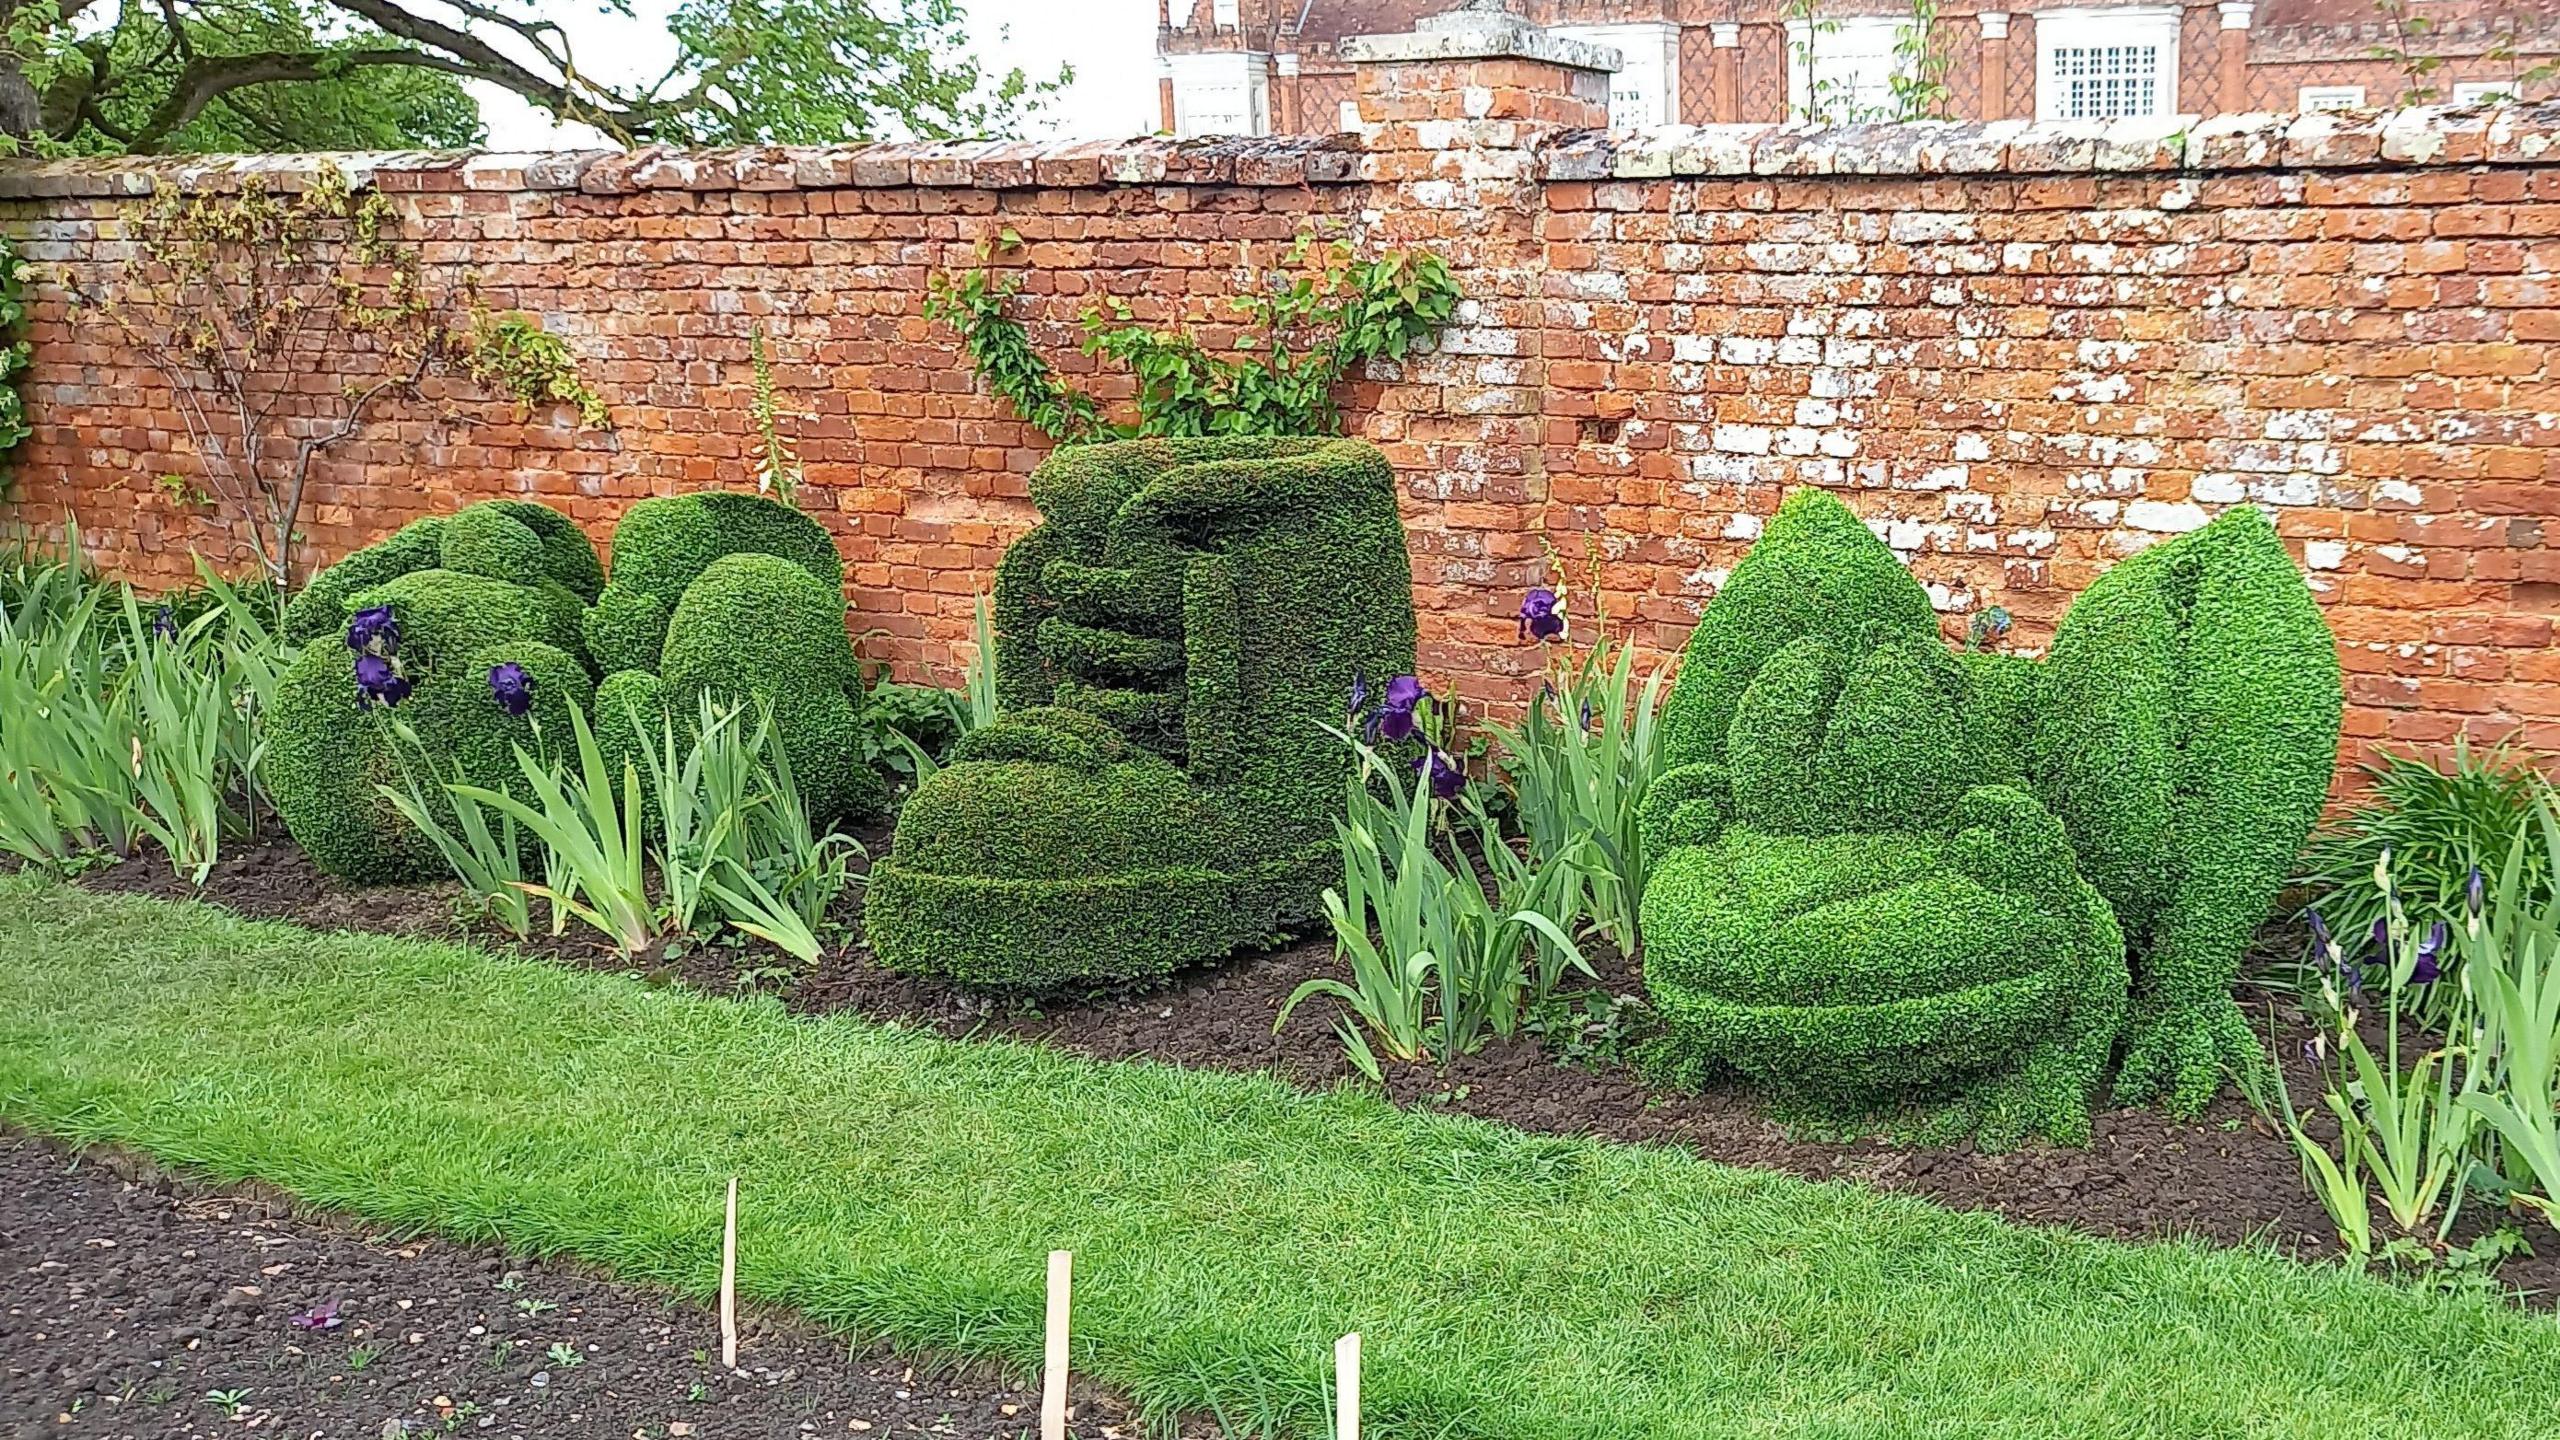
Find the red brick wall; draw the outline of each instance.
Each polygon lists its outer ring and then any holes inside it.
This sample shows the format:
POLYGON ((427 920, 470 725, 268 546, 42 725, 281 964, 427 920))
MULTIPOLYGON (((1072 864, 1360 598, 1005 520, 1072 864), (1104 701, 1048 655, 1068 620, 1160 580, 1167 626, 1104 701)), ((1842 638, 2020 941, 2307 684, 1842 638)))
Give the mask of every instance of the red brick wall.
MULTIPOLYGON (((570 509, 600 536, 635 497, 747 481, 748 327, 766 325, 818 510, 846 552, 862 649, 909 677, 950 681, 1001 547, 1033 520, 1023 480, 1047 446, 975 385, 953 341, 919 313, 927 275, 1011 228, 1033 335, 1072 373, 1076 313, 1112 293, 1149 318, 1202 317, 1236 285, 1240 241, 1268 253, 1320 218, 1381 244, 1429 243, 1451 259, 1471 299, 1440 351, 1373 373, 1353 394, 1353 428, 1384 445, 1405 478, 1428 678, 1488 702, 1519 697, 1539 657, 1514 645, 1513 607, 1547 551, 1600 555, 1604 598, 1651 645, 1672 649, 1788 486, 1837 487, 1913 565, 1959 634, 1977 606, 2006 605, 2032 651, 2072 596, 2110 561, 2239 502, 2267 505, 2325 603, 2349 674, 2352 737, 2415 744, 2510 734, 2560 749, 2560 167, 2560 117, 2510 111, 2496 122, 2217 119, 2189 132, 1684 130, 1613 139, 1506 119, 1411 115, 1372 130, 1364 153, 1301 141, 1038 151, 982 148, 404 163, 378 171, 437 262, 476 269, 493 304, 535 312, 573 347, 618 420, 610 437, 468 401, 474 427, 416 417, 323 467, 309 535, 329 555, 474 497, 526 494, 570 509)), ((163 385, 64 304, 59 274, 110 269, 118 205, 92 168, 35 165, 0 172, 0 220, 37 262, 30 441, 15 459, 14 519, 44 529, 74 511, 97 558, 141 580, 176 580, 214 533, 157 497, 152 477, 198 466, 163 385)))

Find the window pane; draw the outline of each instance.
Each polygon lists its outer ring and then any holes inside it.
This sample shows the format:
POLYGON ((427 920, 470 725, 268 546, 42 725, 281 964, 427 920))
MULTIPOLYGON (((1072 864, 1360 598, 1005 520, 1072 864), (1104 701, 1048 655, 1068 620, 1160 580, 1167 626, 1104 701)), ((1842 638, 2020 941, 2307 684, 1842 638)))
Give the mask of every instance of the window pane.
POLYGON ((2065 119, 2109 119, 2152 116, 2159 112, 2159 47, 2144 45, 2057 46, 2050 52, 2051 80, 2060 97, 2059 114, 2065 119))

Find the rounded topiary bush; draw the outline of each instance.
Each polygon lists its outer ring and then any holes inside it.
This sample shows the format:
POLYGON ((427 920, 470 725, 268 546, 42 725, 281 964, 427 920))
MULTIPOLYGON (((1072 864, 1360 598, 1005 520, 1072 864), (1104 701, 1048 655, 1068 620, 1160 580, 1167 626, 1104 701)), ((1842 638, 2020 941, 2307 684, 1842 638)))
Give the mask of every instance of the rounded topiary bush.
POLYGON ((706 492, 642 500, 631 507, 614 529, 612 576, 587 618, 591 654, 605 670, 657 669, 668 623, 687 591, 715 562, 730 555, 753 554, 776 557, 796 565, 833 593, 842 594, 843 563, 825 529, 805 514, 764 496, 730 492, 706 492))
POLYGON ((799 563, 769 553, 736 553, 714 560, 686 589, 670 618, 658 671, 666 706, 680 717, 692 715, 703 695, 719 703, 759 702, 770 708, 776 731, 813 816, 826 820, 877 816, 886 805, 886 784, 866 763, 862 729, 863 681, 850 641, 841 591, 799 563))
POLYGON ((2230 1073, 2263 1065, 2261 1045, 2230 993, 2249 939, 2281 888, 2326 801, 2344 698, 2335 642, 2282 542, 2262 512, 2242 507, 2199 530, 2127 558, 2098 578, 2064 615, 2046 663, 2037 759, 2040 792, 2069 829, 2087 876, 2115 908, 2137 959, 2133 1025, 2118 1090, 2129 1102, 2162 1098, 2173 1115, 2199 1114, 2230 1073))
MULTIPOLYGON (((321 868, 343 878, 374 883, 445 874, 442 860, 379 789, 415 790, 434 810, 450 812, 443 782, 459 778, 494 788, 524 789, 512 755, 518 744, 536 752, 569 741, 568 712, 589 704, 592 686, 580 653, 579 605, 531 529, 504 515, 478 507, 427 531, 406 530, 391 539, 392 560, 364 551, 324 573, 307 593, 335 597, 340 613, 309 641, 281 679, 268 726, 267 784, 286 826, 321 868), (422 534, 443 538, 458 521, 456 558, 536 564, 527 584, 443 568, 411 568, 364 588, 349 589, 345 576, 374 574, 417 558, 422 534), (491 687, 490 670, 506 662, 520 666, 529 685, 526 714, 511 715, 491 687), (351 615, 387 611, 397 640, 376 639, 362 652, 343 641, 351 615), (397 681, 369 695, 359 683, 358 664, 368 658, 397 681)), ((306 606, 305 628, 317 623, 306 606)))
POLYGON ((447 517, 429 517, 409 524, 380 542, 359 550, 313 577, 286 607, 282 624, 283 639, 294 645, 307 645, 340 631, 348 620, 348 600, 356 594, 412 571, 436 568, 441 564, 441 536, 447 517))

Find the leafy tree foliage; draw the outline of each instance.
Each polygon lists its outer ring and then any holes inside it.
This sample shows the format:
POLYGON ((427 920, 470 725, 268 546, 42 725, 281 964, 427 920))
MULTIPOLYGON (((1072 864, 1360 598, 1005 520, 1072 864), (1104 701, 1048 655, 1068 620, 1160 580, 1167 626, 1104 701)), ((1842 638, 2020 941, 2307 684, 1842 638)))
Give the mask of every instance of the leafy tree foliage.
MULTIPOLYGON (((638 84, 616 84, 597 77, 609 71, 540 0, 93 0, 0 0, 0 134, 37 150, 149 152, 457 146, 482 139, 477 107, 462 82, 492 83, 563 120, 588 124, 625 143, 722 144, 831 142, 896 134, 936 138, 1006 130, 1067 77, 1035 83, 1018 71, 993 77, 965 57, 966 25, 960 0, 685 0, 666 21, 679 53, 662 75, 638 84)), ((605 15, 633 16, 633 0, 602 0, 605 15)))

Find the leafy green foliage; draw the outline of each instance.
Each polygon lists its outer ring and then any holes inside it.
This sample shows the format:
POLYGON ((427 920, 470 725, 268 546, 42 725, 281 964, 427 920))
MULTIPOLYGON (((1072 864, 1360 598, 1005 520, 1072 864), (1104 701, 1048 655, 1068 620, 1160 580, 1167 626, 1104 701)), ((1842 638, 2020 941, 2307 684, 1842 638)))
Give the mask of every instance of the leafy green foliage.
MULTIPOLYGON (((403 787, 380 786, 380 794, 436 850, 483 913, 520 940, 531 937, 534 921, 531 904, 535 883, 529 879, 528 861, 548 858, 527 840, 514 817, 501 811, 491 825, 490 809, 471 797, 468 778, 441 784, 443 803, 430 801, 434 759, 422 754, 405 770, 403 787)), ((555 886, 556 878, 545 876, 542 886, 555 886)))
MULTIPOLYGON (((2502 749, 2479 754, 2459 739, 2442 766, 2418 756, 2383 753, 2363 765, 2363 797, 2316 834, 2303 856, 2299 881, 2310 894, 2303 910, 2318 915, 2334 935, 2362 936, 2387 915, 2394 899, 2417 925, 2456 920, 2466 912, 2466 892, 2474 870, 2494 873, 2520 834, 2529 847, 2525 884, 2539 885, 2548 869, 2536 807, 2552 794, 2550 783, 2528 763, 2502 749), (2392 896, 2386 897, 2376 873, 2387 857, 2392 896)), ((2411 996, 2411 1009, 2423 1022, 2441 1029, 2456 984, 2411 996)))
POLYGON ((2324 802, 2333 768, 2344 696, 2335 644, 2308 590, 2262 511, 2239 507, 2201 529, 2125 559, 2097 579, 2064 616, 2051 647, 2037 741, 2038 789, 2070 831, 2084 871, 2116 910, 2137 963, 2134 1014, 2117 1090, 2129 1104, 2159 1098, 2174 1115, 2197 1115, 2230 1073, 2263 1064, 2261 1047, 2229 994, 2247 943, 2289 875, 2324 802))
POLYGON ((592 656, 605 671, 657 670, 669 620, 693 583, 719 559, 734 554, 763 554, 786 558, 838 593, 843 585, 843 562, 826 530, 808 516, 764 496, 725 492, 701 492, 641 500, 624 513, 613 534, 613 578, 583 623, 592 656))
POLYGON ((1230 347, 1215 350, 1192 329, 1151 329, 1115 296, 1083 314, 1082 352, 1126 367, 1137 381, 1135 424, 1110 422, 1098 401, 1062 382, 1006 308, 1021 279, 985 268, 959 274, 937 274, 930 283, 925 313, 960 332, 980 381, 1012 404, 1019 417, 1064 444, 1112 438, 1226 435, 1294 436, 1339 434, 1339 387, 1372 359, 1400 360, 1449 325, 1460 293, 1443 259, 1427 253, 1399 251, 1361 262, 1346 244, 1324 241, 1303 232, 1267 274, 1244 262, 1255 287, 1228 301, 1225 325, 1238 331, 1230 347))
POLYGON ((737 552, 714 561, 686 588, 670 619, 658 672, 668 707, 683 715, 706 697, 724 705, 752 702, 765 708, 779 744, 786 751, 812 812, 823 821, 875 816, 886 810, 886 785, 868 763, 859 716, 865 704, 863 680, 851 647, 842 594, 796 562, 772 555, 737 552))
POLYGON ((1650 872, 1651 855, 1641 826, 1644 803, 1659 765, 1658 716, 1670 674, 1666 664, 1639 678, 1632 644, 1603 638, 1578 655, 1558 663, 1518 724, 1489 723, 1502 780, 1514 796, 1518 821, 1535 856, 1550 863, 1577 847, 1586 847, 1590 906, 1596 925, 1621 951, 1632 952, 1638 944, 1638 909, 1650 872))
POLYGON ((484 374, 506 385, 576 389, 564 351, 520 320, 496 324, 431 281, 418 247, 399 238, 399 213, 378 191, 356 188, 334 166, 324 166, 296 188, 282 191, 255 173, 217 194, 166 186, 124 210, 118 225, 129 252, 108 284, 71 280, 76 323, 102 326, 141 356, 170 388, 173 404, 199 419, 189 429, 198 452, 195 475, 170 477, 205 497, 241 554, 259 563, 270 586, 289 593, 296 585, 313 466, 385 422, 426 410, 431 377, 484 374), (311 377, 356 355, 359 383, 314 389, 311 377))
POLYGON ((1392 1061, 1451 1060, 1479 1049, 1487 1035, 1512 1036, 1534 1009, 1552 997, 1567 968, 1593 975, 1573 934, 1586 916, 1587 846, 1578 843, 1536 860, 1518 853, 1474 796, 1465 798, 1463 831, 1426 784, 1413 783, 1356 737, 1334 731, 1360 759, 1345 783, 1345 815, 1336 821, 1343 879, 1322 896, 1337 950, 1352 978, 1313 977, 1294 990, 1274 1022, 1275 1033, 1305 999, 1326 994, 1343 1002, 1336 1029, 1353 1061, 1373 1079, 1383 1078, 1379 1049, 1392 1061))
POLYGON ((1410 568, 1390 469, 1372 446, 1314 439, 1157 439, 1059 450, 1031 480, 1044 522, 1009 549, 999 569, 994 608, 995 678, 1005 715, 959 741, 951 764, 920 785, 902 813, 890 853, 874 868, 866 913, 871 941, 886 964, 981 985, 1032 990, 1161 974, 1265 938, 1286 924, 1313 918, 1326 874, 1338 861, 1331 828, 1348 759, 1318 723, 1340 721, 1355 674, 1375 685, 1413 668, 1410 568), (1179 670, 1130 672, 1115 656, 1164 650, 1084 643, 1098 634, 1178 644, 1179 670))
POLYGON ((179 5, 120 8, 105 28, 69 23, 72 9, 30 6, 12 16, 13 68, 37 93, 36 113, 10 116, 9 132, 22 148, 54 153, 191 153, 334 152, 474 146, 486 139, 477 104, 455 75, 389 61, 396 50, 381 31, 336 6, 299 0, 190 0, 179 5))
POLYGON ((668 929, 691 934, 700 930, 699 913, 707 903, 738 929, 776 946, 804 964, 815 962, 823 949, 817 932, 829 908, 850 882, 849 853, 860 853, 855 841, 815 828, 770 715, 760 710, 752 729, 745 724, 746 706, 716 703, 706 694, 688 724, 664 715, 655 742, 642 749, 654 802, 647 807, 657 827, 653 853, 662 892, 661 907, 668 929))
MULTIPOLYGON (((20 387, 31 356, 31 345, 24 337, 26 284, 31 269, 20 257, 16 240, 0 236, 0 458, 15 450, 31 432, 20 387)), ((0 493, 5 493, 5 478, 0 478, 0 493)))
POLYGON ((207 603, 182 625, 169 607, 138 599, 126 585, 97 585, 72 561, 21 571, 0 603, 0 781, 0 850, 41 866, 69 870, 97 855, 129 856, 145 838, 157 843, 177 873, 199 885, 213 867, 225 837, 253 833, 261 802, 265 749, 261 727, 283 660, 269 621, 273 612, 202 570, 207 603))
POLYGON ((282 676, 268 730, 270 783, 279 812, 294 837, 323 869, 346 878, 375 882, 439 874, 449 867, 443 850, 404 816, 398 798, 427 804, 441 825, 454 823, 444 799, 448 778, 495 790, 517 785, 516 749, 542 754, 569 735, 569 712, 585 710, 593 690, 582 656, 579 594, 558 575, 592 577, 595 563, 581 533, 562 516, 528 525, 513 501, 463 511, 425 531, 415 525, 323 572, 287 616, 288 628, 317 630, 282 676), (351 614, 388 605, 402 630, 396 664, 415 692, 397 707, 366 706, 355 683, 355 653, 341 640, 351 614), (532 709, 511 717, 492 695, 489 673, 500 664, 519 664, 532 679, 532 709), (514 579, 425 564, 356 590, 340 571, 365 579, 426 560, 431 541, 436 559, 514 570, 514 579), (340 613, 323 628, 311 595, 340 596, 340 613), (411 785, 420 770, 430 783, 411 785))
POLYGON ((1830 125, 1948 119, 1953 94, 1946 78, 1953 64, 1937 33, 1940 10, 1937 0, 1909 0, 1893 42, 1891 66, 1880 102, 1865 99, 1851 82, 1827 75, 1820 59, 1842 28, 1839 20, 1825 13, 1822 0, 1788 0, 1784 14, 1790 23, 1789 66, 1801 75, 1804 102, 1796 106, 1790 118, 1830 125))
POLYGON ((610 429, 611 416, 603 399, 580 378, 574 354, 560 338, 543 330, 535 318, 519 313, 482 313, 474 314, 467 342, 466 369, 473 378, 515 398, 523 411, 557 403, 570 407, 582 427, 610 429))
MULTIPOLYGON (((599 78, 612 68, 580 63, 577 29, 540 5, 506 0, 452 10, 395 0, 175 0, 159 6, 123 7, 102 27, 79 6, 26 6, 11 13, 7 66, 0 68, 0 126, 23 146, 90 151, 319 151, 460 147, 482 139, 478 110, 463 81, 495 85, 569 123, 588 124, 627 144, 726 145, 841 142, 899 134, 938 138, 1004 133, 1070 76, 1035 82, 1018 70, 994 76, 969 59, 972 38, 959 0, 687 0, 662 18, 676 52, 653 80, 616 85, 599 78)), ((609 0, 607 12, 634 15, 628 0, 609 0)))
POLYGON ((664 932, 647 884, 640 779, 635 765, 626 758, 618 773, 609 765, 581 710, 568 711, 576 768, 566 769, 518 748, 514 757, 522 783, 521 794, 469 785, 455 786, 454 796, 503 812, 543 846, 552 862, 546 883, 527 890, 551 903, 555 935, 572 916, 603 932, 625 955, 639 952, 664 932))
POLYGON ((2467 1198, 2475 1192, 2518 1211, 2560 1214, 2560 1059, 2560 909, 2551 900, 2560 822, 2548 799, 2537 799, 2529 825, 2513 837, 2494 877, 2448 921, 2404 909, 2394 869, 2378 861, 2371 882, 2384 910, 2369 932, 2319 931, 2318 1002, 2329 1024, 2308 1048, 2321 1069, 2322 1105, 2338 1130, 2334 1142, 2312 1132, 2279 1077, 2249 1083, 2250 1098, 2290 1136, 2314 1194, 2329 1212, 2349 1261, 2360 1266, 2376 1256, 2418 1267, 2455 1266, 2464 1260, 2448 1244, 2467 1198), (2404 1065, 2404 1021, 2423 1008, 2440 1015, 2446 1037, 2404 1065), (2364 1024, 2368 1005, 2378 1010, 2378 1026, 2364 1024))

